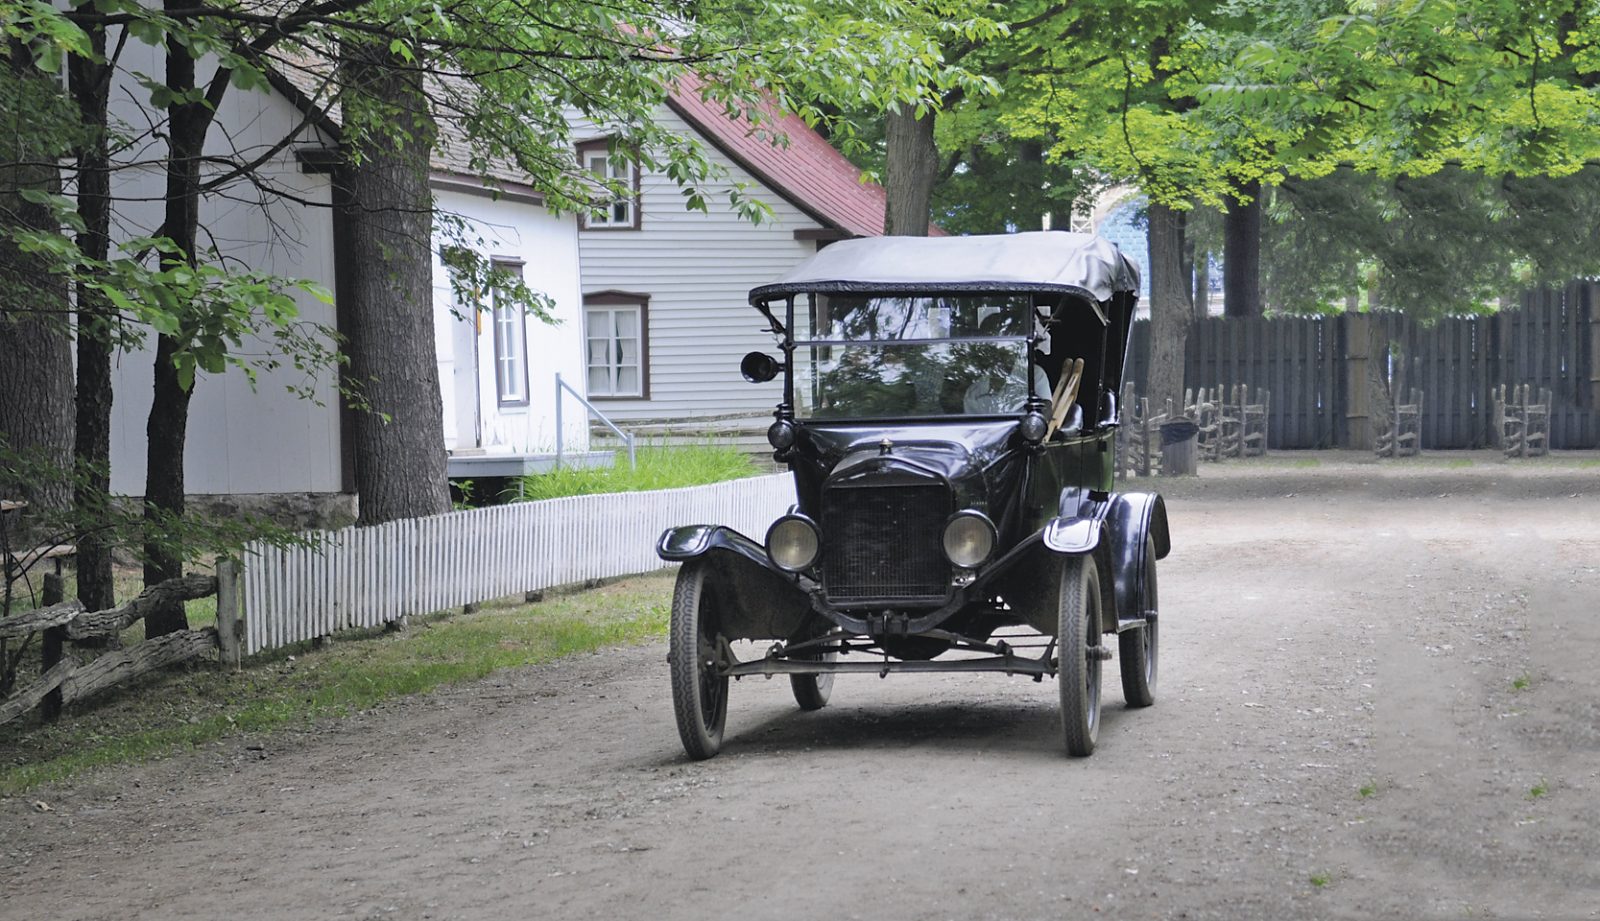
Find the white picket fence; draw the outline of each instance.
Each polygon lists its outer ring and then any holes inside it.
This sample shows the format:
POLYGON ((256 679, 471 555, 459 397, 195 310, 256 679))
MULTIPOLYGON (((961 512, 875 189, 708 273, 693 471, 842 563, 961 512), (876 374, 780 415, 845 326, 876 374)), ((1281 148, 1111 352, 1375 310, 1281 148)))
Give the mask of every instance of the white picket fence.
POLYGON ((669 527, 691 524, 726 524, 760 541, 770 523, 795 502, 792 476, 777 474, 704 486, 647 492, 581 496, 461 511, 429 518, 402 520, 372 527, 307 533, 315 545, 288 549, 252 543, 243 552, 240 592, 244 623, 243 652, 248 654, 330 634, 346 628, 378 626, 395 619, 586 580, 646 572, 664 566, 653 550, 657 539, 669 527))

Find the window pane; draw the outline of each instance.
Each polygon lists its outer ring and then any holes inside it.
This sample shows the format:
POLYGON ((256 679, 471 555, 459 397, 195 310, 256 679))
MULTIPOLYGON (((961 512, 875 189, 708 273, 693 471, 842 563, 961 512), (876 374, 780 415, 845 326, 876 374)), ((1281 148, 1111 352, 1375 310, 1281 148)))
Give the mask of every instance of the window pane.
POLYGON ((591 367, 588 372, 588 387, 590 395, 609 395, 610 391, 607 370, 603 367, 591 367))
POLYGON ((638 370, 634 368, 619 368, 617 375, 617 393, 622 394, 636 394, 640 392, 638 370))
POLYGON ((634 339, 619 339, 617 343, 619 356, 618 361, 620 365, 638 366, 638 342, 634 339))
POLYGON ((590 339, 588 346, 588 365, 593 366, 604 367, 609 364, 609 340, 601 339, 590 339))
POLYGON ((632 223, 630 202, 623 200, 618 200, 613 203, 612 208, 612 222, 618 224, 628 224, 632 223))
POLYGON ((618 310, 615 315, 615 331, 617 336, 633 338, 637 336, 638 328, 638 314, 636 310, 618 310))

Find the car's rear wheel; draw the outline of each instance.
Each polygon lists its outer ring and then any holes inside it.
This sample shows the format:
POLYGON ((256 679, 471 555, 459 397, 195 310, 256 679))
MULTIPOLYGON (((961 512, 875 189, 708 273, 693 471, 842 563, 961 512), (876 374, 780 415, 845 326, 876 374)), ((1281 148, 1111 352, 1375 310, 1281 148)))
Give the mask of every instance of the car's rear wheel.
POLYGON ((1144 582, 1141 594, 1143 626, 1119 634, 1119 665, 1125 700, 1130 707, 1146 707, 1154 703, 1157 682, 1159 626, 1156 561, 1153 543, 1147 536, 1144 549, 1144 582))
MULTIPOLYGON (((824 674, 793 674, 789 676, 793 695, 798 705, 802 710, 809 711, 819 710, 825 706, 830 698, 835 676, 829 672, 824 674)), ((812 661, 831 662, 837 659, 837 652, 812 652, 796 654, 793 658, 802 661, 812 661)))
POLYGON ((1101 675, 1101 606, 1098 574, 1093 557, 1071 556, 1060 559, 1057 649, 1058 655, 1058 680, 1064 743, 1067 753, 1074 756, 1088 756, 1094 752, 1099 727, 1101 675))
POLYGON ((718 619, 711 592, 707 591, 707 566, 703 560, 690 560, 680 568, 675 586, 669 632, 669 660, 674 711, 681 740, 689 757, 700 760, 715 756, 721 747, 727 711, 728 677, 716 675, 715 664, 718 653, 718 619))

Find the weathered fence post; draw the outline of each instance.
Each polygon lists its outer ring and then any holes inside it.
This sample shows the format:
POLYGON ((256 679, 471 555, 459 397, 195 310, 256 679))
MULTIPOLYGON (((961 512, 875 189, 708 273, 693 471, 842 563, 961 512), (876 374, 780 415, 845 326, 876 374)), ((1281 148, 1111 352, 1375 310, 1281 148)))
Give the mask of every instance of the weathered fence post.
MULTIPOLYGON (((65 626, 47 628, 43 633, 41 674, 46 674, 62 660, 66 635, 65 626)), ((62 603, 64 599, 64 586, 62 574, 57 572, 44 574, 41 600, 43 608, 62 603)), ((41 700, 41 717, 46 722, 54 722, 59 718, 63 704, 61 689, 58 685, 41 700)))
POLYGON ((216 562, 217 588, 217 628, 219 655, 219 666, 239 668, 241 663, 240 646, 241 626, 242 622, 239 593, 239 562, 228 558, 218 558, 216 562))
POLYGON ((1340 319, 1345 325, 1344 385, 1346 434, 1348 448, 1365 451, 1373 450, 1373 435, 1370 420, 1370 399, 1368 379, 1368 363, 1370 359, 1369 328, 1372 319, 1369 315, 1343 314, 1340 319))

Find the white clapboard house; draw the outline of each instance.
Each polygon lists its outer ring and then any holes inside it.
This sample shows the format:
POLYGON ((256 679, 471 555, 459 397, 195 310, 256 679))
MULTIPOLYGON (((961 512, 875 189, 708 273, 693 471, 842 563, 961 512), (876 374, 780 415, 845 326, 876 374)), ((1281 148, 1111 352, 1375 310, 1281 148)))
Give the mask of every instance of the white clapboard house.
MULTIPOLYGON (((702 141, 711 159, 727 170, 724 178, 708 187, 709 212, 689 211, 676 183, 664 174, 631 175, 635 194, 581 219, 578 232, 583 297, 584 365, 588 396, 604 414, 634 431, 751 432, 764 430, 781 395, 781 380, 754 386, 739 377, 739 359, 750 350, 771 349, 774 341, 746 299, 749 289, 772 281, 832 240, 883 234, 886 196, 879 185, 862 182, 861 172, 798 117, 780 118, 757 131, 747 122, 729 118, 720 104, 704 102, 693 78, 681 82, 659 116, 668 127, 702 141), (773 211, 773 219, 755 226, 732 211, 725 193, 742 183, 773 211)), ((602 127, 576 123, 579 163, 610 178, 629 178, 627 165, 608 156, 608 139, 602 127)))
MULTIPOLYGON (((492 189, 457 165, 451 150, 435 157, 433 184, 438 206, 465 218, 483 241, 483 255, 522 275, 529 286, 552 296, 555 326, 497 306, 487 294, 483 312, 455 301, 445 268, 435 257, 434 301, 446 444, 454 455, 516 457, 544 454, 555 445, 555 372, 583 385, 577 219, 548 213, 536 192, 506 175, 492 189)), ((225 505, 261 508, 302 523, 347 519, 353 511, 353 469, 346 433, 350 417, 340 406, 331 373, 310 381, 288 368, 260 374, 254 386, 241 371, 198 375, 191 407, 185 461, 187 492, 225 505), (310 387, 316 399, 302 399, 287 387, 310 387)), ((260 166, 263 188, 283 190, 283 195, 261 194, 244 179, 205 198, 201 208, 206 237, 229 263, 318 282, 337 293, 340 274, 329 165, 340 131, 294 78, 274 78, 271 91, 229 90, 210 135, 211 152, 237 158, 266 153, 290 131, 297 139, 260 166)), ((145 426, 151 399, 153 340, 116 356, 111 488, 120 494, 139 495, 144 491, 146 456, 145 426)), ((163 179, 158 167, 166 142, 158 138, 118 157, 157 165, 115 170, 116 231, 129 236, 150 233, 159 225, 163 179)), ((114 94, 115 116, 130 125, 149 125, 152 116, 138 107, 145 92, 132 81, 114 94)), ((163 72, 158 50, 132 41, 124 53, 121 72, 163 72)), ((309 297, 299 298, 304 318, 337 327, 337 310, 309 297)), ((571 412, 565 446, 578 453, 588 449, 582 412, 571 412)))

